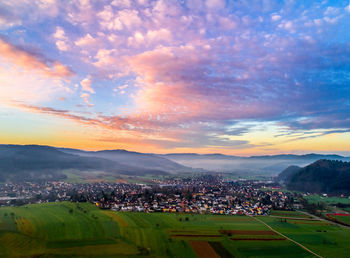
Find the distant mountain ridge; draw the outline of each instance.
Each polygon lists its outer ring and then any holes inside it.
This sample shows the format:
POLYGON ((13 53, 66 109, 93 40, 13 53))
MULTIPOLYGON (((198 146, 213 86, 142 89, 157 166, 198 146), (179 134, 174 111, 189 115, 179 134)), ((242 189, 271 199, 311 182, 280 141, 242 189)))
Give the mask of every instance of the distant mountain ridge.
POLYGON ((195 157, 199 158, 206 157, 211 157, 227 159, 263 159, 267 158, 280 159, 284 159, 288 158, 292 159, 296 158, 305 159, 312 159, 317 158, 328 157, 333 159, 337 159, 350 158, 350 157, 345 157, 340 155, 332 154, 318 154, 314 153, 298 155, 294 154, 286 154, 268 155, 246 156, 248 157, 243 156, 239 156, 222 154, 219 153, 209 154, 185 153, 171 153, 167 154, 157 154, 161 156, 176 157, 195 157))
POLYGON ((134 167, 145 169, 156 170, 161 170, 169 172, 191 172, 192 168, 187 167, 170 160, 163 157, 158 156, 154 154, 150 154, 135 152, 128 151, 119 149, 115 150, 89 151, 85 151, 74 149, 56 148, 59 150, 66 153, 77 155, 84 157, 95 157, 102 158, 113 161, 117 162, 124 165, 130 165, 134 167))
POLYGON ((161 156, 183 165, 195 168, 204 168, 208 170, 222 172, 235 172, 237 171, 251 173, 268 175, 269 176, 275 176, 282 170, 291 165, 298 166, 304 166, 320 159, 341 160, 346 161, 350 161, 350 157, 344 157, 339 155, 331 154, 326 155, 324 154, 315 154, 315 153, 300 155, 288 154, 257 156, 244 157, 219 154, 206 154, 184 153, 177 154, 175 153, 160 155, 161 156))
POLYGON ((308 154, 304 155, 289 155, 261 156, 243 157, 218 154, 198 154, 194 153, 170 154, 159 154, 132 152, 125 150, 84 151, 84 150, 37 145, 0 145, 0 181, 13 180, 30 180, 38 178, 43 180, 48 179, 61 179, 67 176, 61 171, 70 170, 91 174, 95 171, 101 171, 106 175, 134 175, 157 174, 180 173, 203 172, 234 172, 238 171, 250 175, 257 174, 267 176, 273 176, 283 169, 291 165, 304 166, 315 161, 315 159, 324 158, 337 159, 345 161, 350 159, 337 155, 308 154))
POLYGON ((309 165, 294 171, 287 178, 286 184, 288 189, 306 192, 317 193, 340 194, 346 194, 350 195, 350 162, 346 162, 338 160, 329 160, 321 159, 309 165))
MULTIPOLYGON (((65 170, 70 170, 74 173, 79 171, 89 174, 91 172, 101 171, 106 175, 134 175, 157 174, 168 174, 168 172, 161 169, 161 165, 157 168, 147 168, 147 166, 134 166, 131 164, 120 163, 111 159, 95 156, 85 156, 75 154, 71 152, 82 152, 84 151, 70 149, 70 154, 67 149, 65 152, 55 147, 35 145, 0 145, 0 182, 9 181, 52 180, 66 179, 65 170)), ((175 163, 169 160, 169 163, 173 164, 175 163)), ((178 164, 184 170, 186 168, 178 164)))

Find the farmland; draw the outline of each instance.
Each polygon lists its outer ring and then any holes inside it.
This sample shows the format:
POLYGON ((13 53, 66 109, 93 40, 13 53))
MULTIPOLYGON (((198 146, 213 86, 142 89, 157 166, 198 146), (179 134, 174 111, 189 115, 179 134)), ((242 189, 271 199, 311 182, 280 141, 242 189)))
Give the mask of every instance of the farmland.
POLYGON ((324 216, 326 216, 330 219, 334 221, 342 223, 343 225, 347 225, 350 226, 350 214, 338 213, 328 213, 324 216))
POLYGON ((350 200, 349 198, 341 197, 326 197, 318 195, 309 195, 305 197, 304 198, 310 203, 318 203, 322 202, 326 204, 332 205, 341 204, 350 205, 350 200))
MULTIPOLYGON (((314 257, 308 252, 278 233, 271 230, 265 225, 252 217, 244 216, 207 215, 159 213, 148 213, 116 212, 108 210, 101 210, 90 203, 78 203, 63 202, 55 203, 36 204, 19 207, 0 207, 0 253, 5 257, 34 256, 92 256, 96 257, 107 256, 116 256, 121 257, 142 255, 156 257, 257 257, 314 257)), ((309 220, 296 212, 288 212, 286 217, 298 219, 280 220, 277 215, 286 215, 278 211, 272 216, 259 216, 258 218, 277 231, 298 242, 320 255, 326 257, 346 257, 350 250, 350 230, 322 221, 309 220)))

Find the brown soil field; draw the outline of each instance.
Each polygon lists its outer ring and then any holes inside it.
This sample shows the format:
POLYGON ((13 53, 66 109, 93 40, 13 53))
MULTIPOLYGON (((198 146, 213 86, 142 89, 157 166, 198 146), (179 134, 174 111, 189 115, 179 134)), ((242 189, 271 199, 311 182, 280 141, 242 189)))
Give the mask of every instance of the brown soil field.
POLYGON ((220 257, 211 246, 208 242, 204 241, 190 241, 190 244, 193 249, 199 258, 220 258, 220 257))
POLYGON ((221 258, 234 258, 234 256, 223 246, 221 242, 217 242, 210 241, 208 242, 211 246, 221 258))
POLYGON ((272 231, 268 230, 219 230, 219 231, 221 234, 230 235, 230 234, 233 235, 276 235, 276 233, 272 231))

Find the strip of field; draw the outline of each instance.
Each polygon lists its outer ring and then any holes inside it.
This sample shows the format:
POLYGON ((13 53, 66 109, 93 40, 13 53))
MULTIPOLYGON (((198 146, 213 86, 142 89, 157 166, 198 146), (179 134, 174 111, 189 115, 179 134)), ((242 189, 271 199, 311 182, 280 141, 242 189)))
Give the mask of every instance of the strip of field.
POLYGON ((295 224, 299 224, 312 225, 327 226, 332 224, 325 222, 309 221, 311 222, 297 221, 291 221, 288 223, 295 224))
POLYGON ((279 232, 274 229, 266 223, 263 221, 255 217, 251 216, 251 217, 260 222, 266 226, 271 230, 275 232, 283 237, 296 244, 305 250, 314 255, 321 258, 323 257, 319 255, 311 250, 300 243, 294 240, 279 232))
POLYGON ((252 219, 248 217, 244 216, 216 216, 211 218, 212 221, 219 221, 226 222, 224 221, 230 222, 234 221, 235 222, 243 221, 245 222, 252 221, 252 219))
POLYGON ((220 230, 218 231, 222 234, 229 235, 278 235, 274 232, 269 230, 220 230))
POLYGON ((168 232, 173 233, 198 233, 198 231, 194 230, 171 230, 168 232))
POLYGON ((312 217, 306 214, 300 212, 294 211, 285 211, 275 210, 271 210, 269 215, 273 216, 288 217, 305 218, 312 218, 312 217))
POLYGON ((205 241, 190 241, 190 244, 193 249, 199 258, 220 258, 220 257, 215 251, 209 243, 205 241))
POLYGON ((339 223, 346 226, 350 226, 350 214, 330 213, 332 214, 326 214, 326 215, 329 219, 339 223))
POLYGON ((221 258, 233 258, 234 256, 223 246, 221 242, 215 242, 211 241, 207 243, 211 244, 210 245, 221 258))
POLYGON ((33 225, 28 219, 24 218, 16 218, 15 221, 16 226, 17 224, 17 229, 22 233, 26 235, 32 235, 34 233, 35 229, 33 225))
POLYGON ((106 211, 101 211, 105 214, 111 218, 116 222, 117 222, 119 226, 123 227, 127 227, 128 225, 128 223, 121 217, 117 214, 117 213, 105 210, 106 211))
POLYGON ((200 238, 207 237, 211 238, 215 237, 213 238, 221 237, 221 235, 214 235, 198 234, 178 234, 174 235, 171 235, 171 237, 179 237, 192 238, 196 238, 196 237, 200 238))
POLYGON ((295 220, 310 221, 319 221, 319 219, 310 218, 302 217, 288 217, 278 216, 270 215, 270 217, 281 219, 295 220))
POLYGON ((231 238, 231 240, 240 241, 240 240, 247 241, 277 241, 286 240, 286 238, 231 238))

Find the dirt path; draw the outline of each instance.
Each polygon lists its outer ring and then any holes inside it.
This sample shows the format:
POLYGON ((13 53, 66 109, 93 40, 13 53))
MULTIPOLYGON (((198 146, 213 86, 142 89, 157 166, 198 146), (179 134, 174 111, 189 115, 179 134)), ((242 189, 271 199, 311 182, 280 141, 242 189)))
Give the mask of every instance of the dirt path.
POLYGON ((305 250, 317 257, 323 258, 323 257, 317 254, 306 247, 298 242, 281 233, 274 229, 266 223, 263 221, 253 216, 249 215, 248 216, 263 224, 269 228, 269 229, 283 237, 292 242, 296 244, 305 250))

